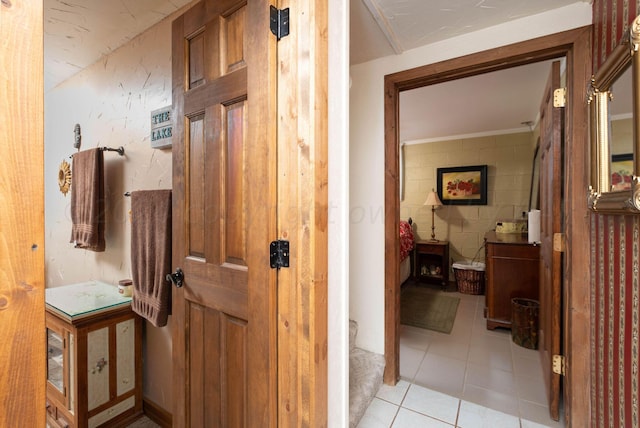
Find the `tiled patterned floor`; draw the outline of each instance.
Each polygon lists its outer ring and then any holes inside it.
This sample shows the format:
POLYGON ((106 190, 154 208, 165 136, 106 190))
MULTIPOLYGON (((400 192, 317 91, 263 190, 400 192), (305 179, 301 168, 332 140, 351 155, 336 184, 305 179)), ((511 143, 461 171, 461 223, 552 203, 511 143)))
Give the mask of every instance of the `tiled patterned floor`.
POLYGON ((453 427, 470 428, 482 427, 503 428, 564 427, 563 423, 551 420, 548 414, 547 400, 538 352, 514 344, 511 339, 510 331, 502 329, 487 330, 484 317, 484 296, 476 296, 450 292, 461 299, 451 335, 401 325, 400 360, 401 381, 394 387, 383 385, 360 422, 359 428, 385 428, 420 427, 449 428, 453 427))

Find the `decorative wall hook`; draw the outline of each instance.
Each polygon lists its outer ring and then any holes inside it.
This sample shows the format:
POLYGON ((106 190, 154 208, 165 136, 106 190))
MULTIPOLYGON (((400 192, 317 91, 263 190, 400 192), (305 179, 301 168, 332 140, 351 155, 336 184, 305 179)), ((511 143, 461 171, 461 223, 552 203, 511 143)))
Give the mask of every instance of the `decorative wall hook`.
POLYGON ((63 160, 59 167, 58 178, 58 183, 60 191, 66 196, 66 195, 69 190, 71 185, 72 175, 69 163, 63 160))
POLYGON ((76 124, 74 127, 75 140, 74 141, 73 147, 80 151, 81 143, 81 128, 79 124, 76 124))

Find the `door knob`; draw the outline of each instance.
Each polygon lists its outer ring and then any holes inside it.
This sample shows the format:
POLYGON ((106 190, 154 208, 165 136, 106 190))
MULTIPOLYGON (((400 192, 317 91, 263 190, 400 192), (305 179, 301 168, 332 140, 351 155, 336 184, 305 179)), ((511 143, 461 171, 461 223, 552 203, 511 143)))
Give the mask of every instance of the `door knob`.
POLYGON ((178 288, 183 287, 184 273, 181 268, 177 268, 175 272, 174 273, 170 273, 166 275, 166 280, 171 282, 178 288))

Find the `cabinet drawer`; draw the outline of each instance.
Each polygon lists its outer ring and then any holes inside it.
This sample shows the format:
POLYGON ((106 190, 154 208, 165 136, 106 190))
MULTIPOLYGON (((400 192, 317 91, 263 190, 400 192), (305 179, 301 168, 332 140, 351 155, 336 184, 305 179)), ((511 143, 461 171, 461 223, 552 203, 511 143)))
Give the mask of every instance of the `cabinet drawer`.
POLYGON ((540 246, 528 245, 497 245, 493 244, 487 246, 487 255, 490 257, 499 257, 515 259, 539 259, 540 246))
POLYGON ((442 245, 428 244, 420 243, 416 245, 418 253, 435 254, 443 255, 446 251, 446 246, 442 245))
POLYGON ((56 419, 57 411, 56 406, 48 399, 46 399, 46 407, 47 415, 48 419, 49 417, 55 420, 56 419))
POLYGON ((55 404, 51 401, 47 399, 46 402, 46 417, 47 427, 54 428, 71 428, 72 426, 62 413, 62 412, 58 410, 55 404))

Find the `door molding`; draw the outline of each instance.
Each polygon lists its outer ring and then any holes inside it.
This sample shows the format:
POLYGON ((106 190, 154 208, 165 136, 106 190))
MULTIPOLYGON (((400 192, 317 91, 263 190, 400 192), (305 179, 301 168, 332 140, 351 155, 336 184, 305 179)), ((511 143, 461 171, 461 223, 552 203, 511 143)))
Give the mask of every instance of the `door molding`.
MULTIPOLYGON (((400 205, 398 184, 399 176, 399 100, 400 92, 429 85, 564 56, 567 58, 567 87, 569 95, 564 133, 566 152, 572 155, 564 160, 565 175, 564 190, 565 229, 567 234, 567 249, 563 288, 564 347, 566 356, 570 362, 564 382, 565 417, 569 426, 589 426, 590 404, 590 347, 583 345, 590 342, 589 320, 590 316, 589 277, 589 245, 584 245, 584 240, 590 237, 586 197, 588 185, 588 113, 586 99, 586 88, 591 75, 591 27, 587 26, 473 54, 386 75, 384 84, 385 192, 385 254, 399 253, 398 231, 400 205), (572 247, 573 241, 582 243, 572 247)), ((395 384, 399 378, 399 331, 400 309, 399 263, 396 257, 387 257, 385 263, 385 366, 384 380, 385 384, 395 384)))
POLYGON ((277 2, 280 8, 290 8, 290 34, 278 42, 277 92, 277 177, 277 239, 290 240, 290 267, 278 270, 277 340, 278 344, 278 426, 303 426, 318 427, 327 426, 328 414, 328 318, 327 307, 328 285, 328 105, 328 8, 326 0, 297 1, 283 0, 277 2))
POLYGON ((45 412, 46 382, 45 306, 44 155, 43 28, 43 2, 3 1, 0 5, 0 39, 2 43, 0 62, 2 92, 0 96, 0 143, 5 159, 0 178, 3 202, 0 206, 0 233, 2 241, 0 260, 3 281, 0 296, 0 339, 3 345, 0 369, 4 380, 0 385, 0 426, 25 426, 42 427, 46 425, 45 412))

